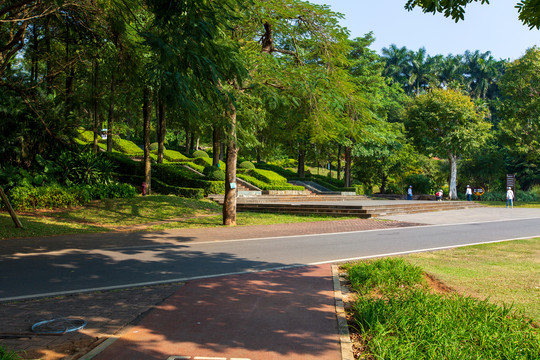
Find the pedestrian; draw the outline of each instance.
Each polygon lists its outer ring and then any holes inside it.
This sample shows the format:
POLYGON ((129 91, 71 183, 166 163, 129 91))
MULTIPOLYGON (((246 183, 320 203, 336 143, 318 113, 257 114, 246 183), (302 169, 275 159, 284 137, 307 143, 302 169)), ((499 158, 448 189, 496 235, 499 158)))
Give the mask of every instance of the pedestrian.
POLYGON ((471 185, 467 185, 466 192, 468 202, 469 201, 471 201, 472 194, 472 190, 470 186, 471 185))
POLYGON ((506 207, 507 209, 510 201, 511 208, 513 208, 513 205, 514 193, 511 188, 512 187, 508 187, 507 189, 506 198, 506 207))
POLYGON ((436 200, 438 201, 442 201, 443 194, 443 190, 441 188, 440 190, 436 192, 436 200))
POLYGON ((407 200, 412 200, 413 193, 412 190, 412 186, 409 186, 408 190, 407 191, 407 200))

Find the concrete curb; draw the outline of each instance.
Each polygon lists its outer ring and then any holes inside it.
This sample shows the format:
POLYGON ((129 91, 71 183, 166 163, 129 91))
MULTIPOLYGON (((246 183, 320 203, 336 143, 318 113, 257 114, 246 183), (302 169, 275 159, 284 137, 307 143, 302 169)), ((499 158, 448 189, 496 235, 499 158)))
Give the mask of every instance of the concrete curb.
POLYGON ((339 276, 339 265, 331 265, 332 273, 334 290, 335 302, 336 314, 338 325, 338 329, 340 341, 341 349, 342 360, 354 360, 354 357, 352 349, 352 343, 349 332, 345 312, 343 301, 343 296, 341 288, 341 284, 339 276))

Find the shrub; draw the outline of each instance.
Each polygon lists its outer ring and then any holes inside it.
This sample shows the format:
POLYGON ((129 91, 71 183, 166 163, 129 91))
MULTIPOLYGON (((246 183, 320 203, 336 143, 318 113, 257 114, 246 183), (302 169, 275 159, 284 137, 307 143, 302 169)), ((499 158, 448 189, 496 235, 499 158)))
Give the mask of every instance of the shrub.
POLYGON ((244 161, 240 163, 238 167, 242 169, 254 169, 255 167, 255 165, 250 161, 244 161))
POLYGON ((225 180, 225 174, 220 168, 213 166, 208 166, 204 168, 203 173, 205 176, 211 180, 218 181, 222 180, 221 181, 225 180))
POLYGON ((157 142, 153 142, 155 143, 151 143, 149 149, 151 150, 149 151, 154 151, 158 150, 158 146, 159 146, 157 142))
POLYGON ((287 179, 284 177, 272 171, 268 170, 257 169, 253 169, 248 172, 248 174, 268 184, 273 185, 283 184, 287 184, 287 179))
POLYGON ((179 152, 174 150, 164 150, 164 154, 163 154, 165 159, 172 162, 179 162, 188 160, 188 158, 186 156, 179 152))
POLYGON ((93 152, 89 151, 77 153, 69 151, 66 151, 60 155, 56 161, 57 166, 61 169, 63 182, 67 185, 78 184, 104 184, 110 182, 112 178, 112 173, 115 167, 115 165, 105 157, 100 154, 94 154, 93 152))
POLYGON ((113 142, 112 144, 114 149, 124 154, 134 156, 140 156, 144 155, 144 151, 141 148, 131 141, 124 139, 118 138, 120 137, 115 136, 114 138, 113 136, 113 142))
POLYGON ((194 152, 193 155, 194 158, 208 158, 209 156, 206 152, 201 150, 198 150, 194 152))
POLYGON ((114 183, 112 184, 80 185, 69 187, 63 187, 56 185, 37 187, 30 187, 26 186, 20 187, 16 187, 10 190, 9 195, 10 201, 14 209, 23 210, 32 210, 42 208, 61 208, 84 205, 91 200, 110 198, 127 198, 135 196, 136 190, 132 185, 114 183))
MULTIPOLYGON (((83 128, 79 128, 77 131, 78 133, 76 140, 77 139, 81 141, 86 144, 91 143, 94 141, 94 132, 90 130, 86 130, 83 128)), ((101 140, 101 137, 98 137, 99 140, 101 140)))
MULTIPOLYGON (((435 184, 430 178, 422 174, 411 174, 404 179, 407 185, 407 189, 411 184, 413 188, 413 193, 418 194, 432 194, 434 191, 435 184)), ((406 191, 405 189, 401 190, 405 193, 406 191)))
POLYGON ((135 161, 123 155, 116 153, 104 153, 100 155, 104 157, 110 161, 115 164, 117 172, 124 174, 131 175, 136 175, 140 176, 144 175, 144 163, 140 161, 135 161))

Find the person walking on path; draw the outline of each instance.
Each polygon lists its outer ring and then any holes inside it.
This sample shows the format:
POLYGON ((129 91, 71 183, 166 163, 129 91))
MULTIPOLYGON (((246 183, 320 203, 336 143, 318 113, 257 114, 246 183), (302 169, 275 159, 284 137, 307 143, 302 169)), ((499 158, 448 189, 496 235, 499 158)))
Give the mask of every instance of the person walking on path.
POLYGON ((510 201, 511 208, 513 208, 513 205, 514 193, 511 188, 512 187, 508 187, 508 189, 506 195, 506 207, 507 209, 510 201))
POLYGON ((437 192, 436 193, 436 200, 438 201, 442 201, 443 194, 443 190, 441 189, 437 192))
POLYGON ((412 200, 413 193, 412 192, 412 186, 409 186, 408 190, 407 191, 407 200, 412 200))
POLYGON ((471 185, 467 185, 466 192, 468 202, 469 201, 471 201, 472 194, 472 190, 470 186, 471 185))

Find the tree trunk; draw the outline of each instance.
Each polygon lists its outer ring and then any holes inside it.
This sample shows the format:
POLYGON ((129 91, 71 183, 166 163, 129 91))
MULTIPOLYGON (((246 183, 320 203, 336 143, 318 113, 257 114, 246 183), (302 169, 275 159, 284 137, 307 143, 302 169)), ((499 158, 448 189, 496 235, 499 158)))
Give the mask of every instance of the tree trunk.
POLYGON ((115 125, 114 122, 114 111, 115 105, 116 75, 116 69, 114 69, 111 75, 110 94, 110 99, 108 113, 108 118, 107 141, 107 152, 112 152, 113 142, 113 129, 115 125))
MULTIPOLYGON (((64 114, 66 123, 68 121, 68 117, 71 111, 71 106, 73 89, 74 75, 74 68, 73 64, 70 64, 66 75, 65 84, 65 114, 64 114)), ((66 53, 65 52, 66 60, 65 58, 66 63, 70 63, 70 31, 69 24, 70 23, 66 22, 66 53)))
POLYGON ((192 153, 195 149, 195 132, 191 132, 190 146, 190 150, 192 153))
POLYGON ((450 168, 451 170, 450 177, 449 196, 450 200, 455 200, 458 198, 457 195, 457 156, 452 154, 449 155, 450 168))
POLYGON ((344 151, 345 155, 345 166, 344 173, 345 187, 350 187, 351 185, 351 148, 347 146, 346 146, 344 151))
POLYGON ((50 74, 51 72, 51 46, 50 23, 50 15, 46 16, 45 35, 46 57, 46 84, 47 94, 51 94, 52 92, 52 78, 50 74))
POLYGON ((93 111, 94 123, 94 130, 93 149, 94 153, 98 153, 98 142, 100 134, 100 127, 98 111, 98 81, 99 63, 96 57, 93 62, 94 68, 92 80, 92 93, 93 91, 92 98, 93 111))
POLYGON ((158 130, 158 157, 157 162, 161 164, 163 162, 164 144, 166 132, 166 125, 165 106, 164 102, 160 96, 158 102, 158 125, 159 123, 158 130))
POLYGON ((189 127, 187 126, 185 126, 185 150, 186 154, 189 154, 190 150, 190 136, 189 127))
POLYGON ((144 168, 146 188, 146 193, 149 194, 151 193, 151 172, 150 149, 150 123, 151 101, 150 91, 148 87, 143 88, 143 131, 144 153, 144 168))
POLYGON ((298 177, 303 178, 305 177, 305 149, 301 148, 299 149, 298 158, 298 167, 297 171, 298 177))
POLYGON ((214 126, 213 129, 212 137, 213 153, 213 157, 212 162, 213 166, 218 166, 219 162, 220 150, 220 129, 216 126, 214 126))
POLYGON ((337 162, 337 180, 340 180, 341 174, 341 145, 338 145, 337 162))
POLYGON ((221 140, 220 147, 220 151, 219 160, 223 161, 224 160, 225 150, 225 143, 222 141, 221 140))
POLYGON ((387 175, 383 173, 381 176, 381 180, 380 193, 385 194, 386 192, 386 185, 388 177, 387 175))
POLYGON ((228 138, 226 163, 225 176, 225 194, 223 206, 223 224, 229 226, 236 225, 236 196, 237 192, 236 183, 236 167, 238 151, 236 140, 236 109, 230 98, 229 101, 229 109, 227 115, 231 123, 231 131, 228 138), (230 186, 233 184, 234 188, 230 186))

